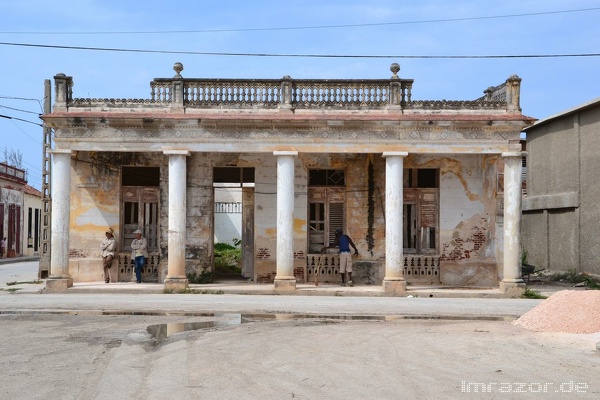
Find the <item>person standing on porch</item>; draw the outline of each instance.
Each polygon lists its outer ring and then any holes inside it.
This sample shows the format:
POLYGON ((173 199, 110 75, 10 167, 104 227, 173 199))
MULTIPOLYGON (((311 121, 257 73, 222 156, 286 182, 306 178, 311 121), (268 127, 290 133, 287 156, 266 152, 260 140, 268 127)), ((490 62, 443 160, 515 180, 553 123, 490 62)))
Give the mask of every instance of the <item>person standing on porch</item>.
POLYGON ((116 245, 116 241, 113 234, 114 233, 113 229, 109 227, 105 232, 105 237, 102 241, 100 246, 101 250, 101 256, 103 260, 103 266, 105 283, 110 283, 110 270, 115 253, 116 245))
POLYGON ((132 253, 131 257, 134 261, 134 266, 136 278, 136 283, 141 283, 141 273, 146 262, 146 260, 149 256, 147 249, 147 239, 142 237, 142 233, 139 229, 134 232, 136 238, 131 242, 132 253))
POLYGON ((330 248, 339 247, 340 255, 340 273, 342 282, 342 286, 345 286, 347 281, 348 286, 353 286, 352 275, 352 257, 350 247, 351 245, 355 252, 354 255, 358 256, 358 251, 352 240, 348 235, 344 234, 342 228, 335 230, 335 240, 331 245, 322 248, 321 253, 330 248), (346 281, 346 273, 348 278, 346 281))

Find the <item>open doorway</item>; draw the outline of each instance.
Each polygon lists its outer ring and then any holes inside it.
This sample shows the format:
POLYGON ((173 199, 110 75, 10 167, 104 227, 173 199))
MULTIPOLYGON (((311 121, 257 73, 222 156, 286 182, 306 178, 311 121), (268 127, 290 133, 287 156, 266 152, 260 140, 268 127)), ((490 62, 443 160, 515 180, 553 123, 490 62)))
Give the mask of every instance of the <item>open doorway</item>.
POLYGON ((215 167, 213 171, 214 205, 214 244, 213 249, 214 269, 217 280, 254 279, 254 168, 228 167, 215 167))

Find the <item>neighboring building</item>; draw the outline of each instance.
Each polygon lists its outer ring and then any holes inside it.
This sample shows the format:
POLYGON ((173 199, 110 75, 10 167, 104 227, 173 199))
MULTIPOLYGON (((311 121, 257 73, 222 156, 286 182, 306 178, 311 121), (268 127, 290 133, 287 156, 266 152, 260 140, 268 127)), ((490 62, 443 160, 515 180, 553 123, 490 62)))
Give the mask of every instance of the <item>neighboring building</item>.
POLYGON ((23 255, 23 242, 22 240, 24 192, 27 185, 26 175, 26 171, 4 163, 0 163, 0 239, 6 237, 7 241, 6 252, 4 256, 10 258, 23 255))
POLYGON ((24 189, 23 218, 24 223, 22 231, 23 255, 28 256, 39 256, 40 252, 41 236, 41 214, 42 208, 41 197, 42 195, 40 191, 28 185, 26 185, 24 189))
POLYGON ((528 263, 540 268, 544 268, 556 271, 567 271, 571 269, 587 273, 600 274, 600 265, 598 261, 600 253, 600 243, 598 229, 600 218, 600 186, 598 175, 600 168, 600 97, 587 103, 541 120, 525 129, 527 145, 527 195, 523 201, 523 249, 526 253, 528 263))
POLYGON ((220 187, 216 186, 214 194, 214 243, 226 243, 235 246, 237 240, 241 240, 242 234, 242 187, 231 187, 227 184, 220 187))
POLYGON ((136 228, 143 230, 153 254, 143 280, 164 282, 166 287, 187 287, 186 272, 212 270, 215 227, 215 189, 224 183, 242 188, 242 274, 259 282, 273 282, 275 290, 295 290, 295 283, 313 280, 316 268, 321 268, 321 281, 338 279, 337 254, 320 255, 321 248, 332 243, 335 229, 342 228, 352 236, 361 254, 354 261, 356 282, 382 285, 387 292, 403 293, 407 281, 452 285, 500 286, 507 294, 523 290, 520 274, 521 161, 520 132, 534 120, 522 114, 519 103, 521 79, 514 75, 498 86, 486 89, 483 97, 471 101, 413 100, 412 80, 398 78, 399 64, 391 64, 392 78, 375 80, 241 79, 183 79, 181 63, 175 63, 176 77, 153 79, 150 99, 84 99, 72 97, 73 79, 63 74, 55 75, 56 99, 52 112, 43 116, 46 128, 54 129, 55 147, 52 152, 52 214, 50 290, 63 290, 75 280, 102 280, 99 244, 108 225, 114 228, 121 252, 118 269, 120 280, 131 280, 129 244, 136 228))

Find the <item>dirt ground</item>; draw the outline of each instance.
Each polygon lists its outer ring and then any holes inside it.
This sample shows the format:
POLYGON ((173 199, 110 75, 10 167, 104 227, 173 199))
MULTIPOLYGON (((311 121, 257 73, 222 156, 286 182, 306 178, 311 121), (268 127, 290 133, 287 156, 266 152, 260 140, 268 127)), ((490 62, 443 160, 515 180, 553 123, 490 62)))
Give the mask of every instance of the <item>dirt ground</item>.
POLYGON ((404 320, 384 321, 316 318, 312 319, 293 319, 288 316, 268 320, 244 319, 232 314, 217 317, 64 315, 47 313, 28 315, 0 315, 0 331, 3 337, 0 347, 0 399, 348 399, 460 399, 464 398, 515 399, 541 398, 548 399, 598 399, 600 394, 600 357, 595 350, 600 334, 586 335, 531 332, 506 321, 484 321, 404 320), (197 323, 201 329, 172 333, 193 327, 197 323), (154 326, 168 323, 189 324, 185 325, 154 326))

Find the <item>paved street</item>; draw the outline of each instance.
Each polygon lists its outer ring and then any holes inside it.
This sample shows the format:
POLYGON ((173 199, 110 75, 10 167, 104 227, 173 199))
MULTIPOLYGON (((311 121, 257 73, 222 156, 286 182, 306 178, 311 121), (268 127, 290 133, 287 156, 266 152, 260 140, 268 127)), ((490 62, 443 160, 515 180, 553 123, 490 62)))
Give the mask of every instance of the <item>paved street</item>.
POLYGON ((40 293, 43 284, 28 283, 6 286, 6 282, 27 282, 37 280, 37 261, 0 265, 0 329, 4 338, 0 345, 0 399, 194 399, 198 398, 241 399, 413 399, 482 397, 489 398, 597 399, 599 393, 600 357, 595 350, 600 334, 586 335, 532 332, 511 324, 512 320, 539 304, 542 300, 478 298, 380 297, 353 296, 202 294, 160 294, 152 284, 84 285, 77 290, 59 294, 40 293), (13 293, 5 290, 12 287, 21 288, 13 293))

